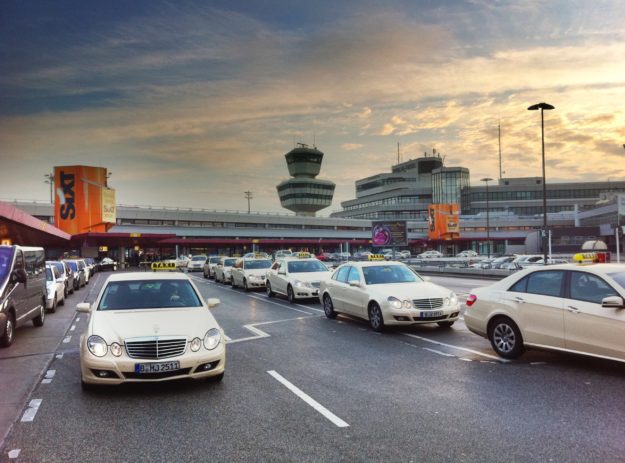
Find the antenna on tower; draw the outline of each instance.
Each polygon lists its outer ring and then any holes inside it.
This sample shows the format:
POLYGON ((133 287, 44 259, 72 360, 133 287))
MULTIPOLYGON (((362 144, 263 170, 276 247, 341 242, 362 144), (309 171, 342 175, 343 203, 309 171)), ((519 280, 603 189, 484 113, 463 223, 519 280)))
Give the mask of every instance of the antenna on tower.
POLYGON ((397 142, 397 163, 399 164, 401 162, 400 159, 400 144, 401 143, 397 142))
POLYGON ((317 149, 316 148, 316 134, 317 133, 313 132, 313 148, 317 149))
POLYGON ((501 124, 499 119, 498 126, 498 133, 499 153, 499 177, 501 180, 503 171, 502 170, 502 159, 501 140, 501 124))

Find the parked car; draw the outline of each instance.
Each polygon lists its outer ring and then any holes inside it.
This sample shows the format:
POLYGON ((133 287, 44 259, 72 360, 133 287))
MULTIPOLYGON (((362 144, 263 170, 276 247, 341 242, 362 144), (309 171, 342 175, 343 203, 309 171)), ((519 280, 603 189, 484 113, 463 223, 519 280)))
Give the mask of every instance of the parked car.
POLYGON ((418 255, 419 258, 439 258, 443 257, 443 254, 438 251, 434 250, 429 250, 419 254, 418 255))
POLYGON ((116 271, 118 263, 111 258, 107 257, 105 257, 99 262, 98 266, 100 271, 104 271, 111 270, 116 271))
POLYGON ((493 349, 503 358, 517 358, 528 348, 547 349, 581 354, 621 361, 625 360, 625 264, 598 264, 585 265, 563 264, 551 266, 538 266, 527 268, 489 286, 471 290, 466 302, 465 323, 469 330, 490 340, 493 349))
POLYGON ((520 268, 524 268, 528 266, 533 265, 536 261, 541 260, 543 256, 541 255, 519 255, 512 261, 520 268))
POLYGON ((215 268, 221 259, 222 256, 210 256, 204 264, 203 269, 203 273, 205 278, 214 278, 215 276, 215 268))
POLYGON ((187 272, 203 271, 203 267, 205 263, 208 258, 206 255, 196 255, 191 258, 187 265, 187 272))
POLYGON ((466 258, 477 257, 478 255, 478 253, 472 250, 463 250, 456 255, 456 257, 462 258, 466 258))
POLYGON ((209 378, 219 381, 224 376, 226 358, 225 335, 209 309, 220 303, 218 299, 203 300, 202 296, 189 277, 182 273, 134 273, 111 274, 107 279, 93 304, 81 303, 77 305, 77 311, 91 314, 86 332, 80 339, 81 383, 86 390, 94 385, 115 385, 127 382, 154 382, 190 378, 196 379, 209 378))
POLYGON ((74 289, 77 290, 86 285, 87 282, 86 269, 84 265, 81 261, 72 259, 68 259, 63 261, 68 265, 74 274, 74 289))
POLYGON ((339 312, 350 314, 368 320, 374 331, 382 331, 386 325, 408 325, 428 323, 436 323, 442 327, 451 327, 460 314, 460 305, 454 292, 441 286, 426 281, 408 266, 400 262, 370 261, 372 262, 350 262, 337 267, 330 279, 322 280, 319 294, 319 298, 324 307, 325 316, 334 319, 339 312))
POLYGON ((60 275, 59 279, 63 282, 64 290, 64 297, 67 297, 69 294, 74 292, 74 276, 72 271, 67 264, 61 261, 46 261, 46 265, 54 266, 60 271, 60 275))
POLYGON ((32 320, 34 326, 38 327, 43 326, 45 319, 46 293, 45 253, 43 248, 37 247, 25 247, 15 245, 11 246, 0 246, 0 347, 8 347, 13 343, 16 328, 32 320))
POLYGON ((97 271, 98 270, 97 265, 94 258, 87 257, 83 259, 88 270, 89 274, 89 278, 93 277, 97 271))
POLYGON ((46 290, 47 294, 46 299, 46 309, 51 312, 55 312, 58 305, 65 305, 65 288, 61 273, 56 266, 50 265, 46 265, 45 271, 46 273, 46 290))
POLYGON ((281 258, 287 257, 291 257, 293 254, 294 253, 290 250, 278 250, 274 252, 274 260, 281 258))
POLYGON ((224 284, 232 284, 231 275, 231 270, 232 266, 236 263, 237 258, 233 257, 221 257, 218 263, 215 268, 215 281, 220 282, 224 284))
POLYGON ((501 269, 504 264, 508 263, 513 262, 516 257, 517 256, 502 256, 495 258, 490 264, 490 268, 495 269, 501 269))
POLYGON ((247 291, 257 288, 265 288, 266 272, 272 265, 271 259, 267 258, 260 258, 256 259, 243 257, 237 260, 231 271, 232 287, 243 287, 247 291))
POLYGON ((269 297, 273 297, 277 293, 287 296, 290 303, 295 303, 297 299, 314 298, 318 296, 321 282, 330 277, 329 269, 322 262, 315 258, 302 256, 303 257, 293 257, 276 260, 271 267, 266 273, 266 292, 269 297))

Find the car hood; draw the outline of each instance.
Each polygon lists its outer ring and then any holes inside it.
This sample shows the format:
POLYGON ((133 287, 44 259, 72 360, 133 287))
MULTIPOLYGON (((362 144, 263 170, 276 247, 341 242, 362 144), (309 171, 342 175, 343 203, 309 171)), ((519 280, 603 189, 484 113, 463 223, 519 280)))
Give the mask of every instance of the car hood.
POLYGON ((313 272, 291 273, 289 275, 290 278, 295 279, 306 282, 323 281, 328 280, 331 276, 331 272, 327 271, 320 272, 313 272))
POLYGON ((178 336, 185 337, 190 340, 196 337, 203 338, 207 331, 212 328, 218 328, 218 324, 207 308, 177 308, 173 309, 147 309, 125 310, 97 311, 92 312, 92 317, 89 334, 101 336, 109 343, 116 341, 121 343, 125 339, 129 338, 149 336, 178 336))
POLYGON ((452 291, 436 284, 429 282, 422 282, 420 283, 401 283, 374 285, 369 285, 368 287, 371 291, 387 297, 393 296, 399 299, 406 299, 410 300, 417 299, 442 298, 448 297, 452 291))
POLYGON ((265 276, 267 272, 268 269, 264 268, 266 269, 245 269, 243 273, 247 276, 265 276))

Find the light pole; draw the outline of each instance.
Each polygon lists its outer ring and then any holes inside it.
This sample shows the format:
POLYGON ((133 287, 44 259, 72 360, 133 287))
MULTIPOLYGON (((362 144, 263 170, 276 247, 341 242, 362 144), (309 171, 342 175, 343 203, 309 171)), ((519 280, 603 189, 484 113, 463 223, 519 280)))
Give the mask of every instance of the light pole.
POLYGON ((490 260, 491 251, 490 240, 490 233, 489 210, 489 189, 488 182, 494 180, 491 178, 483 178, 479 181, 485 182, 486 188, 486 221, 487 243, 487 256, 490 260))
POLYGON ((251 191, 245 191, 244 193, 246 200, 247 198, 248 205, 248 209, 247 213, 250 214, 250 200, 253 199, 253 196, 251 191))
POLYGON ((547 236, 548 233, 547 228, 547 195, 546 186, 545 163, 544 125, 544 110, 552 110, 556 107, 546 103, 542 102, 526 108, 529 110, 536 110, 540 109, 541 115, 541 130, 542 152, 542 175, 543 197, 543 221, 542 242, 544 258, 544 265, 548 265, 547 236))
POLYGON ((54 176, 51 172, 50 174, 46 174, 43 176, 47 179, 43 181, 45 182, 43 183, 48 183, 50 186, 50 201, 53 205, 54 203, 54 192, 53 194, 54 186, 54 176))

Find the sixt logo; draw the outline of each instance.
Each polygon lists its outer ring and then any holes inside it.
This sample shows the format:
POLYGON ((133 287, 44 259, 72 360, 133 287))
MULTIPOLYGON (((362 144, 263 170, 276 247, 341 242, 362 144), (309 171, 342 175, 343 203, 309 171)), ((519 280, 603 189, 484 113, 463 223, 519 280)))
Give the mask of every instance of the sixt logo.
POLYGON ((63 200, 60 207, 60 215, 63 220, 74 219, 76 215, 75 200, 75 193, 74 189, 75 185, 75 177, 74 173, 66 173, 62 171, 60 173, 60 186, 62 190, 63 200))

